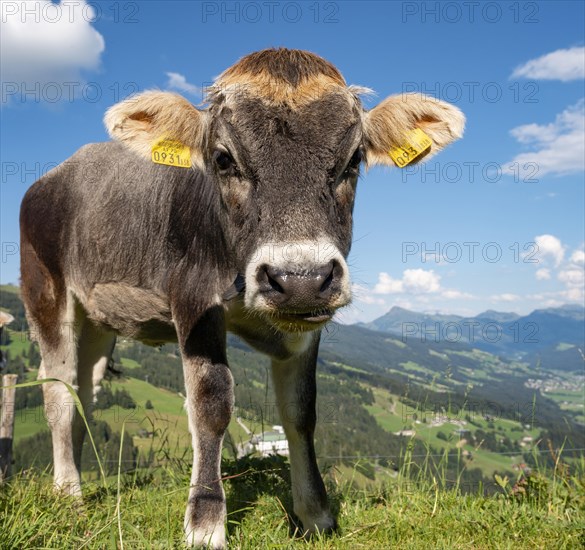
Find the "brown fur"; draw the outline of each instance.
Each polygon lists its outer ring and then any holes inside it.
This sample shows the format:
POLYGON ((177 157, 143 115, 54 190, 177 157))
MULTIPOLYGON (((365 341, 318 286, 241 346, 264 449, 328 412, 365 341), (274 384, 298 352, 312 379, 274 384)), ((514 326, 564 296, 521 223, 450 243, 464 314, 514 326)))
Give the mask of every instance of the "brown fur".
POLYGON ((304 81, 322 75, 342 86, 345 86, 345 80, 336 67, 316 54, 306 51, 278 48, 280 49, 268 49, 252 53, 244 57, 222 74, 219 79, 241 79, 246 76, 255 76, 263 73, 268 75, 276 81, 286 82, 295 87, 304 81))
POLYGON ((47 341, 54 345, 59 339, 59 317, 65 306, 65 289, 60 278, 54 278, 25 238, 21 242, 21 256, 29 268, 22 271, 22 287, 23 299, 28 306, 28 318, 31 326, 33 339, 36 339, 37 333, 41 332, 47 341))
POLYGON ((281 48, 256 52, 245 57, 221 74, 210 91, 210 99, 220 94, 229 97, 235 94, 244 93, 258 97, 270 104, 287 104, 295 108, 308 104, 331 92, 347 91, 346 83, 340 72, 331 64, 317 55, 307 52, 281 48))

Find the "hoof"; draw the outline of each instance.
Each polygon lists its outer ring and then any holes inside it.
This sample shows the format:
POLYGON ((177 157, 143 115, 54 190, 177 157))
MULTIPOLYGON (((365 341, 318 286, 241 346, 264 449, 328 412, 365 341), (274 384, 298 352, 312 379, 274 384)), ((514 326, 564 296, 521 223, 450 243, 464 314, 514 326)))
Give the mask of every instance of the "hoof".
POLYGON ((337 529, 337 521, 328 511, 316 518, 301 520, 303 527, 302 537, 309 540, 314 534, 329 534, 334 533, 337 529))
POLYGON ((53 487, 56 494, 63 496, 76 498, 80 500, 82 499, 82 495, 81 486, 80 482, 76 481, 72 482, 58 482, 56 481, 53 487))
POLYGON ((197 530, 193 530, 185 535, 185 541, 188 548, 200 548, 218 550, 222 550, 226 548, 225 538, 225 534, 201 532, 197 530))

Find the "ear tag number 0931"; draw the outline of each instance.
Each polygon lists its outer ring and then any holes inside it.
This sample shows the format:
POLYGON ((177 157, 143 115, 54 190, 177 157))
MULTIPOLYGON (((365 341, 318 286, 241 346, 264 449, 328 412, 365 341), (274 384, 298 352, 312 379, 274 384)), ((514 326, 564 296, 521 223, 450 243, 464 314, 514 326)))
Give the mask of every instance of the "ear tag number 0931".
POLYGON ((405 141, 401 145, 390 150, 389 155, 397 166, 401 168, 405 167, 421 156, 428 152, 431 148, 432 142, 431 138, 420 129, 416 128, 407 134, 405 141))
POLYGON ((161 138, 152 145, 152 154, 151 158, 154 163, 162 164, 170 166, 185 168, 191 168, 191 160, 189 147, 179 141, 168 138, 161 138))

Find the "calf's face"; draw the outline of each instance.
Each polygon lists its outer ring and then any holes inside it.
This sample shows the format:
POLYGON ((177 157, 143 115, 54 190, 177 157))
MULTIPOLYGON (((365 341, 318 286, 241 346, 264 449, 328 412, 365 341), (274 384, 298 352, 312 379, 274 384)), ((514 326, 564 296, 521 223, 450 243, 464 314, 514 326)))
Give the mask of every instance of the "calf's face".
POLYGON ((354 96, 334 91, 305 105, 271 104, 264 99, 241 93, 213 107, 204 162, 218 184, 228 216, 229 229, 241 273, 245 275, 246 291, 245 300, 247 308, 266 314, 280 329, 291 330, 312 329, 329 320, 336 309, 347 304, 350 299, 349 273, 345 259, 350 250, 354 196, 362 153, 361 114, 354 96))
POLYGON ((246 57, 220 76, 208 95, 208 107, 201 111, 196 109, 180 96, 164 92, 147 92, 114 106, 106 115, 106 124, 111 135, 144 156, 151 157, 152 144, 164 136, 189 146, 195 167, 204 170, 216 185, 225 214, 225 232, 231 247, 236 268, 245 279, 245 303, 247 308, 266 317, 277 328, 287 331, 313 330, 329 320, 337 309, 349 303, 351 296, 348 268, 345 260, 351 248, 352 213, 359 169, 362 162, 394 165, 388 151, 402 144, 412 130, 421 128, 432 141, 430 153, 434 153, 462 134, 464 118, 457 109, 441 101, 418 95, 389 97, 369 112, 364 110, 358 96, 360 89, 347 86, 337 69, 314 54, 287 50, 266 50, 246 57))

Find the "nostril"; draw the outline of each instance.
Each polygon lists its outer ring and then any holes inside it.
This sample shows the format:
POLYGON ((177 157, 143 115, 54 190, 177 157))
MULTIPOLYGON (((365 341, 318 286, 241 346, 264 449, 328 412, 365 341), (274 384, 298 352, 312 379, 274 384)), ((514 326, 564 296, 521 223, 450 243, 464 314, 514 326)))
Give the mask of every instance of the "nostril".
POLYGON ((333 281, 334 275, 334 269, 332 268, 329 274, 321 286, 319 292, 322 293, 326 292, 330 287, 333 281))
POLYGON ((325 276, 318 293, 323 297, 332 293, 336 292, 336 288, 343 274, 341 265, 337 261, 333 260, 328 264, 321 268, 321 276, 325 276))
POLYGON ((281 294, 285 294, 285 291, 277 279, 279 278, 279 272, 275 271, 269 266, 265 265, 260 268, 257 279, 263 291, 268 291, 272 290, 281 294))
POLYGON ((284 294, 285 292, 281 285, 267 273, 268 282, 273 290, 280 293, 284 294))

